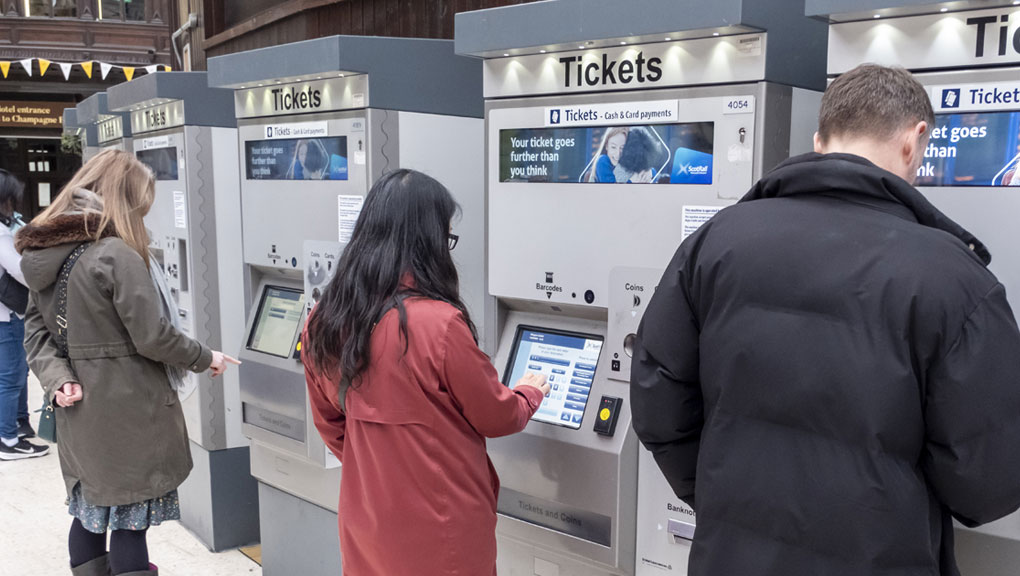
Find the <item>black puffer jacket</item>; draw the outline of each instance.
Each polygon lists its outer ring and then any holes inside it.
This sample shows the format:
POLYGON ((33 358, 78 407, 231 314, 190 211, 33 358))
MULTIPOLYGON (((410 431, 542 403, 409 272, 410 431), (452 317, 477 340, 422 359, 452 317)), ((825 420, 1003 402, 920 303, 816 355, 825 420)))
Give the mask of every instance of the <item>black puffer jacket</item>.
POLYGON ((643 319, 634 359, 631 392, 635 428, 679 497, 696 505, 697 529, 691 554, 691 576, 929 576, 958 574, 952 550, 952 516, 970 526, 994 520, 1020 508, 1020 335, 1003 287, 985 267, 991 256, 980 242, 936 210, 907 182, 857 156, 808 154, 787 161, 760 181, 739 204, 725 209, 684 242, 667 269, 643 319))

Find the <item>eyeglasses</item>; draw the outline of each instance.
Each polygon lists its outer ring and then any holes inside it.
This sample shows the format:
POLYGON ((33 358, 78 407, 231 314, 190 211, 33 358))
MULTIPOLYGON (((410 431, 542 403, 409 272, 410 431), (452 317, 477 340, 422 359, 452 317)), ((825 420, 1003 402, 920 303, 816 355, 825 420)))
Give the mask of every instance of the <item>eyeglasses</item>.
POLYGON ((459 240, 459 236, 455 234, 449 233, 448 236, 448 242, 449 250, 453 250, 457 245, 459 240))

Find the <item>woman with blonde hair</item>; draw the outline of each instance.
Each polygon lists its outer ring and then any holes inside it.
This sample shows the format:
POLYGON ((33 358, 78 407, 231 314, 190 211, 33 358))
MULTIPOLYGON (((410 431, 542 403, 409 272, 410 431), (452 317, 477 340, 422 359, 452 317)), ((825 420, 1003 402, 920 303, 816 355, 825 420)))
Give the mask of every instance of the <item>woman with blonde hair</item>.
POLYGON ((176 489, 190 473, 192 463, 184 418, 171 375, 174 368, 221 375, 236 360, 210 349, 180 332, 168 311, 167 297, 156 285, 148 254, 149 239, 142 220, 154 202, 155 184, 151 171, 127 152, 108 150, 100 153, 81 168, 53 204, 17 234, 16 245, 22 256, 22 270, 30 290, 25 339, 28 361, 56 410, 60 462, 73 520, 69 535, 71 574, 83 576, 158 574, 148 560, 146 528, 180 516, 176 489), (106 530, 111 532, 107 554, 106 530))

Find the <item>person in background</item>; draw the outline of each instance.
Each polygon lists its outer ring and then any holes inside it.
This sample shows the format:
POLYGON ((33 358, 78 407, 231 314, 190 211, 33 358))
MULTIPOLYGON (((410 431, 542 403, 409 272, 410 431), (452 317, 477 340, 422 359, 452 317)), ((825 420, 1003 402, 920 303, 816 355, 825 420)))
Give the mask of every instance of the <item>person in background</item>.
POLYGON ((936 209, 913 186, 935 119, 927 91, 906 70, 865 64, 835 79, 823 96, 814 153, 791 158, 761 179, 738 204, 724 209, 681 244, 650 301, 637 334, 631 377, 632 424, 678 496, 696 509, 697 525, 690 556, 689 576, 862 576, 959 575, 954 554, 954 519, 971 528, 1006 516, 1020 508, 1020 334, 1002 284, 987 267, 992 257, 982 242, 936 209))
POLYGON ((177 327, 150 269, 149 240, 143 221, 154 200, 155 184, 151 171, 130 153, 110 149, 99 153, 80 169, 50 207, 17 234, 16 246, 22 254, 22 271, 31 290, 26 318, 25 346, 29 361, 49 400, 55 403, 60 462, 73 521, 68 537, 71 571, 75 576, 158 575, 158 570, 148 562, 147 528, 180 517, 177 488, 189 474, 193 463, 183 413, 168 366, 219 375, 237 361, 186 336, 177 327), (66 295, 57 294, 66 262, 71 266, 66 277, 66 295), (62 300, 66 305, 66 317, 57 319, 62 300))
MULTIPOLYGON (((14 460, 42 456, 48 453, 49 447, 28 442, 35 435, 29 421, 27 379, 29 371, 24 348, 24 322, 16 313, 0 302, 0 460, 14 460)), ((7 275, 21 285, 26 284, 20 265, 21 259, 14 247, 14 232, 23 224, 16 210, 22 203, 24 187, 17 177, 5 170, 0 169, 0 276, 7 275)))
POLYGON ((550 389, 543 376, 527 373, 512 390, 501 384, 488 357, 479 349, 473 323, 459 293, 458 274, 450 253, 458 238, 449 232, 458 206, 447 189, 431 177, 408 169, 385 174, 372 188, 335 275, 309 319, 301 341, 314 423, 327 446, 344 464, 339 507, 340 545, 344 572, 364 576, 495 575, 496 548, 495 531, 499 481, 486 453, 486 438, 521 432, 550 389))

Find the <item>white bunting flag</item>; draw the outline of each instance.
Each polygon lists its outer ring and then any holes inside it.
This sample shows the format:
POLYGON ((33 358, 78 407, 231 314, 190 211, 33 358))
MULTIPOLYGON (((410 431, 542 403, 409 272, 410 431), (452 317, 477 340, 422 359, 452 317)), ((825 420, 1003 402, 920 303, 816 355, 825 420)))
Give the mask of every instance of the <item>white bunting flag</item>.
POLYGON ((112 68, 112 65, 110 64, 100 62, 101 74, 102 79, 105 80, 108 74, 112 68))
POLYGON ((24 59, 19 61, 21 65, 22 65, 26 72, 31 78, 32 74, 32 59, 24 59))
POLYGON ((146 72, 149 74, 155 73, 157 71, 158 65, 151 65, 145 67, 146 72))
POLYGON ((69 63, 58 63, 66 81, 69 80, 69 76, 72 70, 73 64, 69 63))

